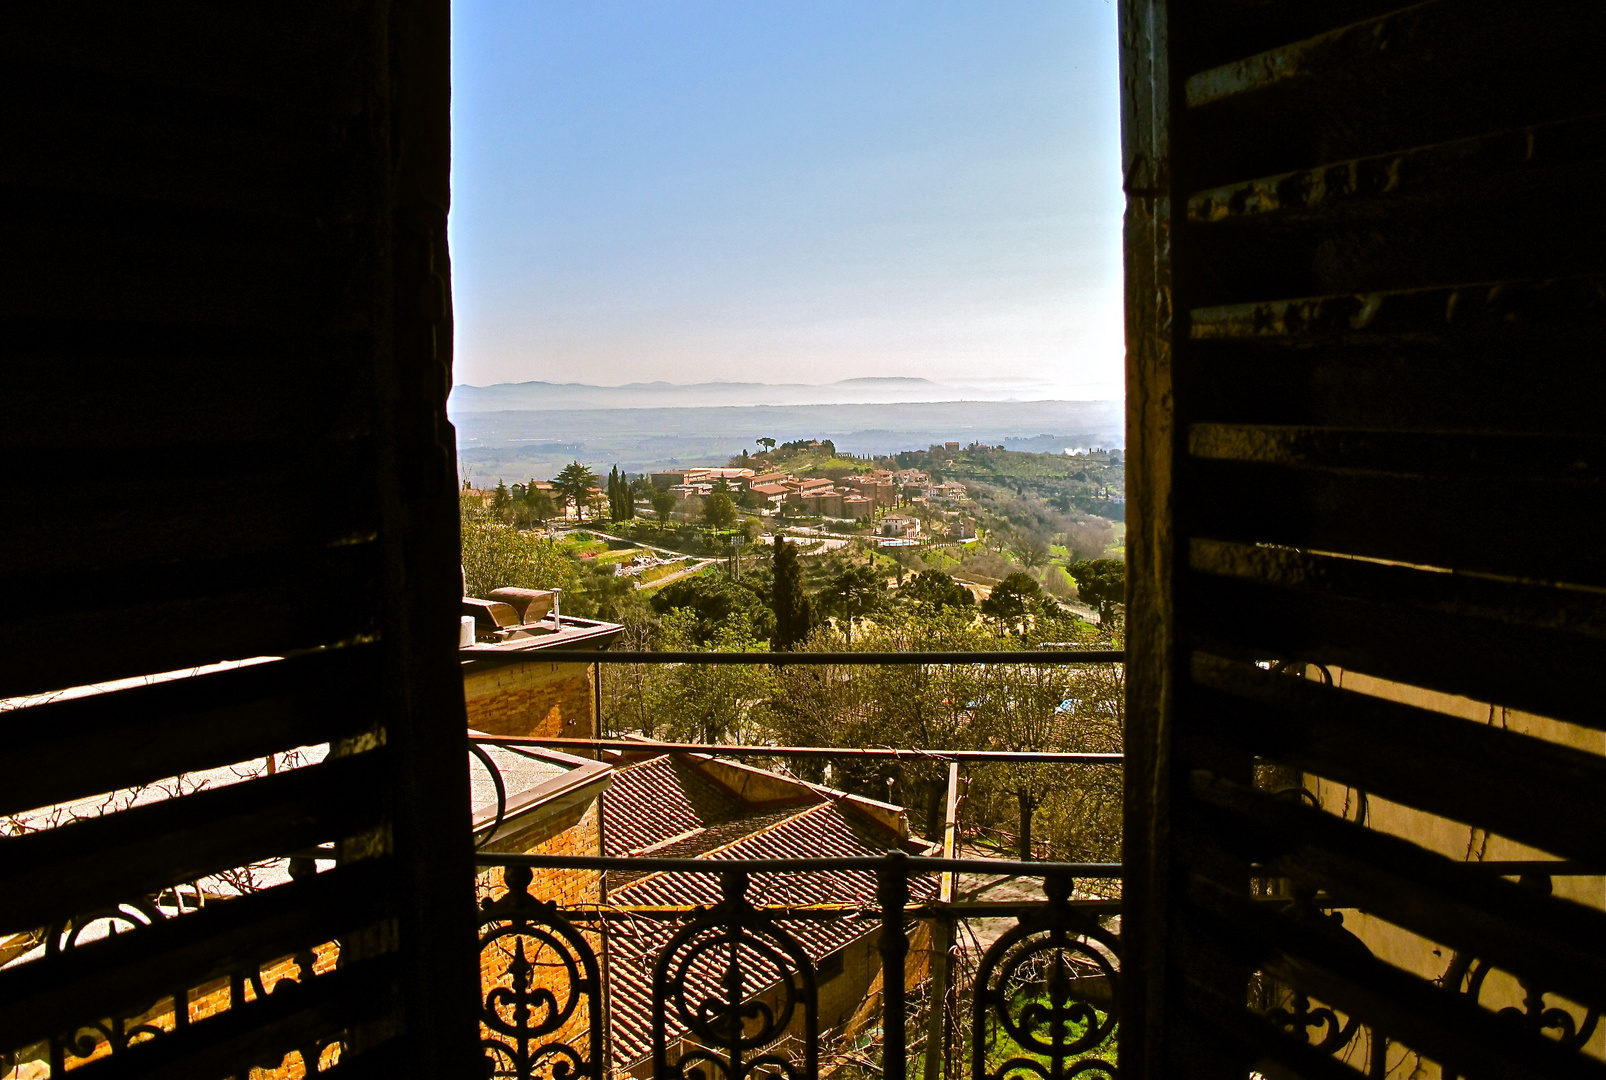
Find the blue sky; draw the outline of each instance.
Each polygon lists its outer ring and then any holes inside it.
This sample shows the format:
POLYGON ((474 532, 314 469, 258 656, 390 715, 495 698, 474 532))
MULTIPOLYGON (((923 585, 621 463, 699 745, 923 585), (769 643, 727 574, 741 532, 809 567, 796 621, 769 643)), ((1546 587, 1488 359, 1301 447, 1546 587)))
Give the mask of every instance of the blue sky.
POLYGON ((453 202, 451 225, 457 329, 455 382, 478 384, 535 380, 599 383, 737 381, 822 383, 862 376, 916 376, 961 383, 1016 379, 1053 388, 1035 396, 1118 397, 1121 365, 1119 140, 1115 5, 1099 0, 459 0, 454 3, 453 202))

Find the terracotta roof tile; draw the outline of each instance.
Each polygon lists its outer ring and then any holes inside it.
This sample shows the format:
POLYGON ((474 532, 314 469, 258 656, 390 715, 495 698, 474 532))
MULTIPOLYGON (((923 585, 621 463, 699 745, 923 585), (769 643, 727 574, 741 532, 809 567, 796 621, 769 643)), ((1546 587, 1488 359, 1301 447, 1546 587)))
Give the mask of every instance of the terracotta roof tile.
POLYGON ((693 766, 668 754, 616 770, 612 786, 605 797, 604 853, 608 855, 635 854, 703 828, 740 816, 743 807, 737 798, 709 780, 693 766))
MULTIPOLYGON (((711 862, 750 858, 802 858, 876 855, 885 853, 892 836, 846 811, 839 803, 830 802, 778 814, 745 816, 720 826, 718 834, 736 836, 721 848, 703 847, 700 853, 711 862)), ((625 1066, 651 1053, 651 977, 659 953, 682 924, 676 921, 611 919, 614 1042, 617 1066, 625 1066)), ((750 882, 748 897, 755 905, 837 903, 875 907, 876 877, 870 872, 824 872, 803 874, 756 874, 750 882)), ((648 873, 609 893, 612 903, 635 905, 713 904, 720 898, 718 873, 648 873)), ((879 920, 873 916, 828 920, 778 920, 779 925, 792 935, 815 964, 878 927, 879 920)), ((911 898, 918 902, 930 899, 936 891, 934 876, 911 880, 911 898)), ((714 986, 691 988, 709 994, 714 986)), ((765 984, 755 980, 755 993, 765 984)))

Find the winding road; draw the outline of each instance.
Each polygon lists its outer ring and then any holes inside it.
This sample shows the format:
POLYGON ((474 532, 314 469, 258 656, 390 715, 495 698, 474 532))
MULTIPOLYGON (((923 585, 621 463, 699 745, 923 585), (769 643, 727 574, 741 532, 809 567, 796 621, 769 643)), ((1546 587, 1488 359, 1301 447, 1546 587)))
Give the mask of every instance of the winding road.
MULTIPOLYGON (((685 553, 610 534, 581 524, 562 531, 561 535, 566 536, 576 531, 582 531, 601 539, 627 544, 637 548, 658 553, 680 559, 691 557, 685 553)), ((634 582, 634 587, 639 590, 659 587, 699 572, 708 566, 724 560, 709 558, 702 558, 692 565, 651 582, 644 583, 639 581, 634 582)))

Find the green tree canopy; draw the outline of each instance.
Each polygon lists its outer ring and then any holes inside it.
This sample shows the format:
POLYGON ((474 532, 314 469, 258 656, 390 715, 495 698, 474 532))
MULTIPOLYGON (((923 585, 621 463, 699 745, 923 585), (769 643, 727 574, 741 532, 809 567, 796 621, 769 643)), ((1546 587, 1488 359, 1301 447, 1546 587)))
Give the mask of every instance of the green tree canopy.
POLYGON ((1019 571, 1007 575, 999 584, 994 586, 989 597, 980 606, 981 612, 998 618, 1001 625, 1009 626, 1016 625, 1039 606, 1043 598, 1039 583, 1027 573, 1019 571))
POLYGON ((570 591, 578 585, 581 572, 580 563, 569 550, 550 540, 506 526, 491 516, 488 510, 464 512, 461 526, 461 551, 465 595, 483 597, 491 590, 500 587, 515 587, 539 589, 562 588, 570 591))
POLYGON ((651 503, 658 520, 662 522, 669 520, 669 516, 673 511, 677 502, 677 497, 666 491, 655 491, 651 496, 651 503))
MULTIPOLYGON (((777 691, 764 713, 770 737, 783 744, 800 745, 920 747, 938 749, 974 749, 977 731, 969 713, 979 693, 980 665, 847 665, 832 668, 784 667, 777 674, 777 691)), ((977 624, 973 617, 952 612, 915 613, 862 625, 852 642, 847 640, 843 625, 819 628, 801 647, 801 651, 960 651, 1001 648, 993 628, 977 624)), ((911 823, 927 837, 940 837, 947 770, 940 760, 907 759, 899 762, 835 762, 830 785, 881 800, 888 798, 887 778, 894 778, 893 800, 909 807, 911 823)), ((819 780, 824 764, 803 760, 792 766, 819 780)))
POLYGON ((584 567, 579 584, 579 591, 569 609, 580 617, 593 617, 612 622, 621 622, 632 602, 639 605, 640 601, 635 599, 633 582, 630 578, 618 574, 616 564, 592 562, 584 567))
POLYGON ((616 522, 629 520, 635 517, 635 508, 634 497, 629 484, 616 465, 610 470, 605 491, 608 504, 610 520, 616 522))
POLYGON ((705 521, 714 528, 729 528, 735 521, 737 516, 734 502, 728 494, 715 492, 704 499, 703 514, 705 521))
POLYGON ((1048 538, 1037 532, 1027 532, 1016 537, 1013 545, 1022 564, 1028 568, 1045 567, 1050 561, 1053 552, 1048 538))
POLYGON ((526 487, 525 499, 515 508, 515 524, 521 528, 538 527, 557 515, 557 510, 550 495, 545 491, 535 487, 533 483, 526 487))
POLYGON ((853 619, 873 614, 883 609, 887 602, 887 586, 884 577, 870 565, 849 566, 835 577, 819 594, 826 612, 843 620, 845 631, 851 642, 853 619))
POLYGON ((778 535, 775 540, 771 605, 776 625, 773 647, 778 650, 791 650, 804 640, 812 628, 814 619, 812 605, 803 587, 803 573, 795 545, 778 535))
POLYGON ((590 468, 575 460, 563 468, 552 481, 554 488, 565 501, 573 504, 582 518, 589 502, 591 489, 597 485, 597 477, 590 468))
MULTIPOLYGON (((656 711, 665 722, 668 737, 716 743, 729 739, 739 742, 752 742, 759 732, 751 729, 750 714, 772 695, 773 677, 769 668, 761 665, 714 665, 693 663, 658 668, 654 674, 656 711)), ((660 620, 656 646, 665 651, 708 649, 723 652, 751 651, 764 647, 746 613, 735 612, 708 633, 693 609, 679 608, 668 610, 660 620)))
POLYGON ((1096 606, 1101 624, 1108 624, 1112 619, 1115 605, 1125 603, 1125 562, 1119 559, 1096 559, 1074 563, 1067 569, 1077 586, 1080 598, 1086 603, 1096 606))
POLYGON ((975 601, 971 592, 945 572, 933 569, 927 569, 914 576, 899 590, 900 597, 925 609, 936 610, 944 608, 962 609, 972 607, 975 601))
POLYGON ((693 636, 698 644, 706 644, 714 639, 721 626, 740 616, 745 618, 753 633, 760 638, 773 638, 774 617, 768 606, 753 589, 722 575, 700 573, 677 581, 658 591, 652 600, 653 609, 661 614, 680 608, 692 610, 696 618, 693 636))

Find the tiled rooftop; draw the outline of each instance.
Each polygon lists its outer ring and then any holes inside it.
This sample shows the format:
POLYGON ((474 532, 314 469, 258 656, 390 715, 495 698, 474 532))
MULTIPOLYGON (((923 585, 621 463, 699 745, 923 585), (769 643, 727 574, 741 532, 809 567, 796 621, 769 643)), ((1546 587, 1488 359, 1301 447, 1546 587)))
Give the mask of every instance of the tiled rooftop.
MULTIPOLYGON (((829 857, 879 855, 896 845, 912 852, 922 847, 852 809, 850 800, 799 785, 810 801, 784 809, 750 807, 703 774, 691 760, 665 756, 619 770, 607 798, 608 853, 625 854, 658 844, 652 854, 673 857, 693 856, 717 862, 735 859, 829 857)), ((615 1066, 624 1067, 651 1053, 651 979, 657 955, 682 924, 674 921, 622 918, 613 919, 612 980, 615 1066)), ((834 903, 874 908, 876 887, 874 875, 864 871, 752 876, 748 899, 759 905, 834 903)), ((644 873, 625 875, 609 872, 609 899, 612 904, 638 906, 707 905, 719 901, 720 882, 716 873, 644 873)), ((815 964, 878 927, 876 916, 829 920, 779 920, 815 964)), ((929 899, 936 889, 933 878, 913 880, 910 893, 917 899, 929 899)), ((715 985, 699 986, 695 971, 691 991, 714 992, 715 985)))
POLYGON ((695 766, 668 754, 616 770, 607 803, 607 822, 605 830, 605 855, 640 854, 699 830, 738 817, 744 810, 735 796, 706 778, 695 766))

